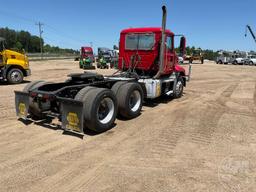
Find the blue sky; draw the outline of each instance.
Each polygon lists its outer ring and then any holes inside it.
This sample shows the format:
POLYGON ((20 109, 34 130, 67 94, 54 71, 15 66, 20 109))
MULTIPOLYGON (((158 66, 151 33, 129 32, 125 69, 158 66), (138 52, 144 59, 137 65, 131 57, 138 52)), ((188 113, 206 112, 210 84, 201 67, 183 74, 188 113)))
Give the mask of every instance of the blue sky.
POLYGON ((244 38, 245 29, 245 25, 250 24, 256 33, 256 0, 216 0, 212 1, 208 0, 133 0, 126 1, 120 0, 39 0, 14 0, 7 4, 8 1, 0 0, 2 6, 0 8, 0 27, 7 27, 17 30, 26 30, 35 35, 38 35, 38 28, 34 23, 40 21, 44 23, 43 30, 44 30, 43 37, 47 43, 65 48, 71 48, 78 49, 83 45, 89 45, 89 42, 93 42, 94 48, 101 46, 112 48, 113 45, 118 43, 119 33, 123 28, 136 27, 161 26, 161 7, 164 3, 168 9, 167 27, 175 33, 185 35, 189 46, 201 47, 205 49, 256 50, 256 45, 250 36, 244 38))

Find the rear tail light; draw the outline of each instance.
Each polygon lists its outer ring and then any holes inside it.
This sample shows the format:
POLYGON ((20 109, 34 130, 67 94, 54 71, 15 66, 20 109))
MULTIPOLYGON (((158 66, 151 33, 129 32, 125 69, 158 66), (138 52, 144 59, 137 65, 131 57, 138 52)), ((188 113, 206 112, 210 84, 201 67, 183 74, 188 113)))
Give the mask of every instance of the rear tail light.
POLYGON ((47 100, 51 98, 50 95, 46 94, 44 94, 42 98, 47 100))
POLYGON ((37 93, 33 92, 32 93, 31 91, 30 96, 33 98, 37 96, 37 93))

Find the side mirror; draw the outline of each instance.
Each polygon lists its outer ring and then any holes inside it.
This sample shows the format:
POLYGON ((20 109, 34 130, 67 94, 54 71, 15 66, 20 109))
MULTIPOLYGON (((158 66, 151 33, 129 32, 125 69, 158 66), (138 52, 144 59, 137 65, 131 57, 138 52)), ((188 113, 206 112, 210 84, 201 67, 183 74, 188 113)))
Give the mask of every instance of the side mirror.
POLYGON ((186 39, 183 35, 180 40, 180 49, 179 47, 180 51, 180 56, 183 57, 184 57, 184 56, 186 53, 186 39))

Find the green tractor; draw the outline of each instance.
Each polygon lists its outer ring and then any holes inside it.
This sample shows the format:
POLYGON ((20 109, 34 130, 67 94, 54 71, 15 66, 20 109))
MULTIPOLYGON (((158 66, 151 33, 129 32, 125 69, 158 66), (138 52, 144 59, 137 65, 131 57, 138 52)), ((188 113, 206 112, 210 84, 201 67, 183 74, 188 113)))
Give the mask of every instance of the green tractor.
POLYGON ((109 68, 107 60, 103 57, 101 57, 98 62, 97 64, 97 68, 104 69, 108 69, 109 68))
POLYGON ((93 62, 90 57, 81 58, 83 57, 81 57, 79 61, 79 65, 81 69, 90 70, 94 70, 95 68, 95 66, 93 66, 93 62))

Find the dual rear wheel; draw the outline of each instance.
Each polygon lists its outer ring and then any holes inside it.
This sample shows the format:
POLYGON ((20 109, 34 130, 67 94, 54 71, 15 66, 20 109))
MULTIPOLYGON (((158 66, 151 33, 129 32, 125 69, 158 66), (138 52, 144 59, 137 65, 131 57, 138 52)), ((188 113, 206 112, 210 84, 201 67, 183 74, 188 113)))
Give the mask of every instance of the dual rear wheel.
POLYGON ((116 82, 110 91, 110 89, 92 87, 90 86, 84 88, 79 91, 75 97, 75 101, 76 100, 84 102, 84 127, 99 133, 106 131, 112 128, 117 115, 121 116, 124 118, 129 119, 137 117, 140 113, 142 106, 143 97, 142 90, 141 86, 137 83, 131 82, 132 83, 124 82, 116 82))

